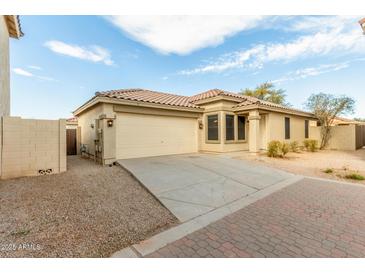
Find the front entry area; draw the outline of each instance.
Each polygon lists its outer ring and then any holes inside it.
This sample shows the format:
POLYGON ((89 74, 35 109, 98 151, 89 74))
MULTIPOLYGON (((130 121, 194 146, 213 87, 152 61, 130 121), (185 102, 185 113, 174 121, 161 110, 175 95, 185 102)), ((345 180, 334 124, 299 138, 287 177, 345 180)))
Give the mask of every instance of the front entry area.
POLYGON ((160 115, 149 115, 126 113, 120 113, 117 117, 116 148, 116 159, 124 159, 141 157, 187 153, 193 153, 198 151, 198 139, 197 135, 198 125, 196 118, 166 116, 160 115))
POLYGON ((182 222, 189 220, 231 203, 237 200, 255 193, 277 183, 292 177, 291 174, 268 167, 257 166, 243 160, 233 159, 225 155, 207 154, 196 154, 175 155, 132 159, 118 160, 119 164, 130 172, 164 205, 182 222))

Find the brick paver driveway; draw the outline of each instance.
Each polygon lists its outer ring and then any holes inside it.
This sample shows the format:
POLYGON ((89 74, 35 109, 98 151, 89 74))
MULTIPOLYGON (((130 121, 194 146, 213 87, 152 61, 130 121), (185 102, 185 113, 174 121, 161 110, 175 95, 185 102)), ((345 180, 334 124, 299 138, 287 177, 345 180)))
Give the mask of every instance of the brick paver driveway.
POLYGON ((149 257, 365 257, 365 187, 358 186, 351 184, 342 184, 309 179, 303 180, 279 191, 248 206, 212 224, 168 245, 149 255, 149 257))

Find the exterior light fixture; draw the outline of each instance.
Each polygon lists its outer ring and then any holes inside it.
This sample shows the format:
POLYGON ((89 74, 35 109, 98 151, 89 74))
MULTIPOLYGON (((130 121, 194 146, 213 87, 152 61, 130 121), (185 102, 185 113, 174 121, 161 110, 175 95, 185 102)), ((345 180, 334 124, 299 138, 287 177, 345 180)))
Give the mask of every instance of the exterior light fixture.
POLYGON ((114 120, 111 119, 107 120, 107 125, 108 127, 112 127, 113 125, 113 121, 114 120))
POLYGON ((359 23, 363 31, 364 36, 365 34, 365 18, 364 18, 360 20, 359 23))
POLYGON ((94 124, 92 124, 90 125, 92 129, 94 128, 94 124))

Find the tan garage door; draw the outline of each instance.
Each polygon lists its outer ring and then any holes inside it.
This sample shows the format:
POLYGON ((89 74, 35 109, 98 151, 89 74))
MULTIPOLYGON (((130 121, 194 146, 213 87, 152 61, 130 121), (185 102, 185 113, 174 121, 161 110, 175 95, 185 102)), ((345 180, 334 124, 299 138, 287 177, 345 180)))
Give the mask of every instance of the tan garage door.
POLYGON ((197 152, 198 147, 197 142, 197 119, 193 118, 173 117, 165 116, 119 113, 117 119, 117 129, 116 139, 117 159, 133 158, 173 154, 190 153, 197 152))

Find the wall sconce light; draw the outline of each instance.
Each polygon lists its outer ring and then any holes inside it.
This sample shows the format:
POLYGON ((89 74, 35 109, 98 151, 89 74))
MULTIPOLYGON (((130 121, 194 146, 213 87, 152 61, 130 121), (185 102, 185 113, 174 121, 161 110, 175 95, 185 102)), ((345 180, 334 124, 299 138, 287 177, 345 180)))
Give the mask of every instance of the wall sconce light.
POLYGON ((90 125, 92 129, 94 128, 94 124, 92 124, 90 125))
POLYGON ((202 120, 198 120, 199 129, 203 129, 203 124, 202 120))
POLYGON ((113 121, 114 120, 111 119, 107 120, 107 125, 108 127, 112 127, 113 125, 113 121))

